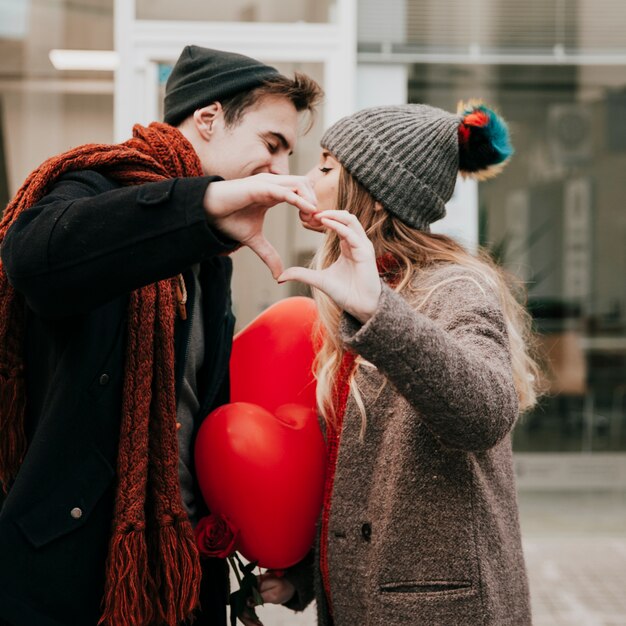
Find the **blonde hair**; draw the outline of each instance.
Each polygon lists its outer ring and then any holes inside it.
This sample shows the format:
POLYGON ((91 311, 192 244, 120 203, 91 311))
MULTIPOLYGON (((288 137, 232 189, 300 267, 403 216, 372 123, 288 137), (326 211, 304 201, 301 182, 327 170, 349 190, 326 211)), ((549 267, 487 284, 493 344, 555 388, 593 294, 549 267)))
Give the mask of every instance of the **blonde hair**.
MULTIPOLYGON (((499 299, 505 320, 509 342, 514 383, 521 411, 526 411, 536 404, 542 379, 535 357, 536 347, 531 318, 523 305, 524 290, 521 284, 495 264, 485 252, 473 256, 450 237, 423 232, 408 226, 378 205, 366 189, 342 167, 338 188, 337 204, 339 209, 348 209, 358 217, 374 247, 377 258, 390 253, 400 264, 394 287, 395 291, 422 296, 421 307, 434 291, 450 280, 431 286, 423 295, 413 281, 417 273, 442 263, 458 264, 475 272, 482 282, 492 287, 499 299)), ((338 332, 341 310, 331 299, 319 290, 313 290, 319 313, 319 337, 320 347, 314 365, 317 387, 318 408, 329 426, 335 427, 337 420, 333 399, 334 387, 345 351, 338 332)), ((330 231, 310 265, 318 270, 327 267, 338 258, 340 251, 338 235, 330 231)), ((349 378, 350 389, 362 416, 361 436, 366 431, 366 409, 355 379, 355 370, 349 378)))

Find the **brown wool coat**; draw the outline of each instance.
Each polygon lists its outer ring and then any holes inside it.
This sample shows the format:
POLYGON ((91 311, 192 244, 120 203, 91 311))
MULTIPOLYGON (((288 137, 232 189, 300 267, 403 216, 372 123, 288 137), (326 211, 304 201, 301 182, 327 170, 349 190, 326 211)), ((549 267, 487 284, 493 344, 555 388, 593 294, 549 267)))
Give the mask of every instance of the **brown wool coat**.
MULTIPOLYGON (((360 440, 361 417, 353 397, 349 399, 344 419, 329 520, 328 557, 335 626, 410 624, 414 626, 526 626, 531 624, 528 588, 520 536, 510 436, 519 409, 512 379, 508 341, 500 305, 493 289, 471 270, 447 264, 417 278, 419 286, 440 284, 421 308, 384 286, 377 312, 363 327, 345 315, 340 332, 347 346, 368 362, 360 366, 356 379, 365 402, 368 421, 364 439, 360 440)), ((319 625, 330 624, 317 566, 314 570, 319 625)), ((294 609, 308 594, 306 578, 293 574, 299 596, 290 604, 294 609)))

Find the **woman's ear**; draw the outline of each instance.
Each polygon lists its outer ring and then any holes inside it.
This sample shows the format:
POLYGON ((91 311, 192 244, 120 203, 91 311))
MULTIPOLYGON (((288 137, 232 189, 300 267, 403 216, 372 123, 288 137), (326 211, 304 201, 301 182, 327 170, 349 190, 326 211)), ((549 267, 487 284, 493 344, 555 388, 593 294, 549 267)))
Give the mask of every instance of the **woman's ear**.
POLYGON ((197 131, 207 142, 211 137, 214 131, 214 124, 219 117, 223 116, 223 110, 220 102, 214 102, 209 105, 194 111, 193 116, 194 121, 197 131))
POLYGON ((375 201, 374 206, 374 210, 377 211, 382 211, 384 207, 383 206, 379 201, 375 201))

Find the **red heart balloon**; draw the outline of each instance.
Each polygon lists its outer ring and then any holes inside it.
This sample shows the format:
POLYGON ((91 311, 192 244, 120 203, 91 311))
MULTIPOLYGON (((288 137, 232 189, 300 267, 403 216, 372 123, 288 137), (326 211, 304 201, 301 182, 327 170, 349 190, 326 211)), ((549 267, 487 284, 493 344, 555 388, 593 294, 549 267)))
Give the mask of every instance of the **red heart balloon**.
POLYGON ((314 355, 313 327, 318 313, 311 298, 295 297, 280 301, 267 309, 234 338, 230 367, 231 379, 231 404, 218 408, 205 419, 197 436, 195 453, 197 476, 204 499, 212 512, 224 514, 239 530, 238 549, 246 558, 270 569, 289 567, 304 557, 314 541, 316 524, 322 504, 326 455, 324 442, 317 419, 313 365, 314 355))
POLYGON ((283 404, 295 403, 316 409, 315 382, 312 369, 315 353, 313 337, 313 327, 317 319, 316 305, 311 298, 292 297, 277 302, 264 311, 234 338, 230 365, 232 402, 250 402, 263 407, 272 413, 283 404))
POLYGON ((255 404, 238 402, 222 406, 211 413, 200 428, 196 442, 196 468, 201 491, 210 509, 227 517, 239 530, 237 549, 245 557, 263 567, 281 569, 295 564, 306 555, 314 541, 318 516, 322 505, 325 466, 325 446, 315 411, 300 405, 283 405, 274 414, 255 404))

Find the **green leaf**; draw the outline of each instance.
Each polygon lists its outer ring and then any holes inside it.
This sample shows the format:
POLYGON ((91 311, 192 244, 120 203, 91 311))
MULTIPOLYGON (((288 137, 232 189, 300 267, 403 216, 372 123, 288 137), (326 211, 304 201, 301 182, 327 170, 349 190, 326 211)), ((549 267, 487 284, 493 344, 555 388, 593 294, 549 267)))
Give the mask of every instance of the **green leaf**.
POLYGON ((246 565, 242 567, 240 564, 241 570, 241 571, 244 575, 252 574, 257 565, 257 561, 253 562, 251 562, 246 565))
POLYGON ((259 606, 263 606, 264 604, 264 600, 257 587, 256 586, 252 588, 252 596, 256 605, 259 606))
POLYGON ((258 616, 254 608, 248 607, 246 606, 244 609, 246 616, 253 618, 256 622, 260 621, 258 616))
POLYGON ((230 620, 231 626, 236 626, 238 617, 246 616, 258 621, 260 621, 254 609, 247 604, 249 598, 252 598, 257 605, 263 605, 263 600, 258 588, 258 580, 253 571, 258 563, 255 562, 244 565, 237 554, 235 552, 234 559, 243 576, 240 576, 234 565, 233 560, 229 559, 231 565, 237 575, 240 589, 230 594, 229 603, 231 607, 230 620))

